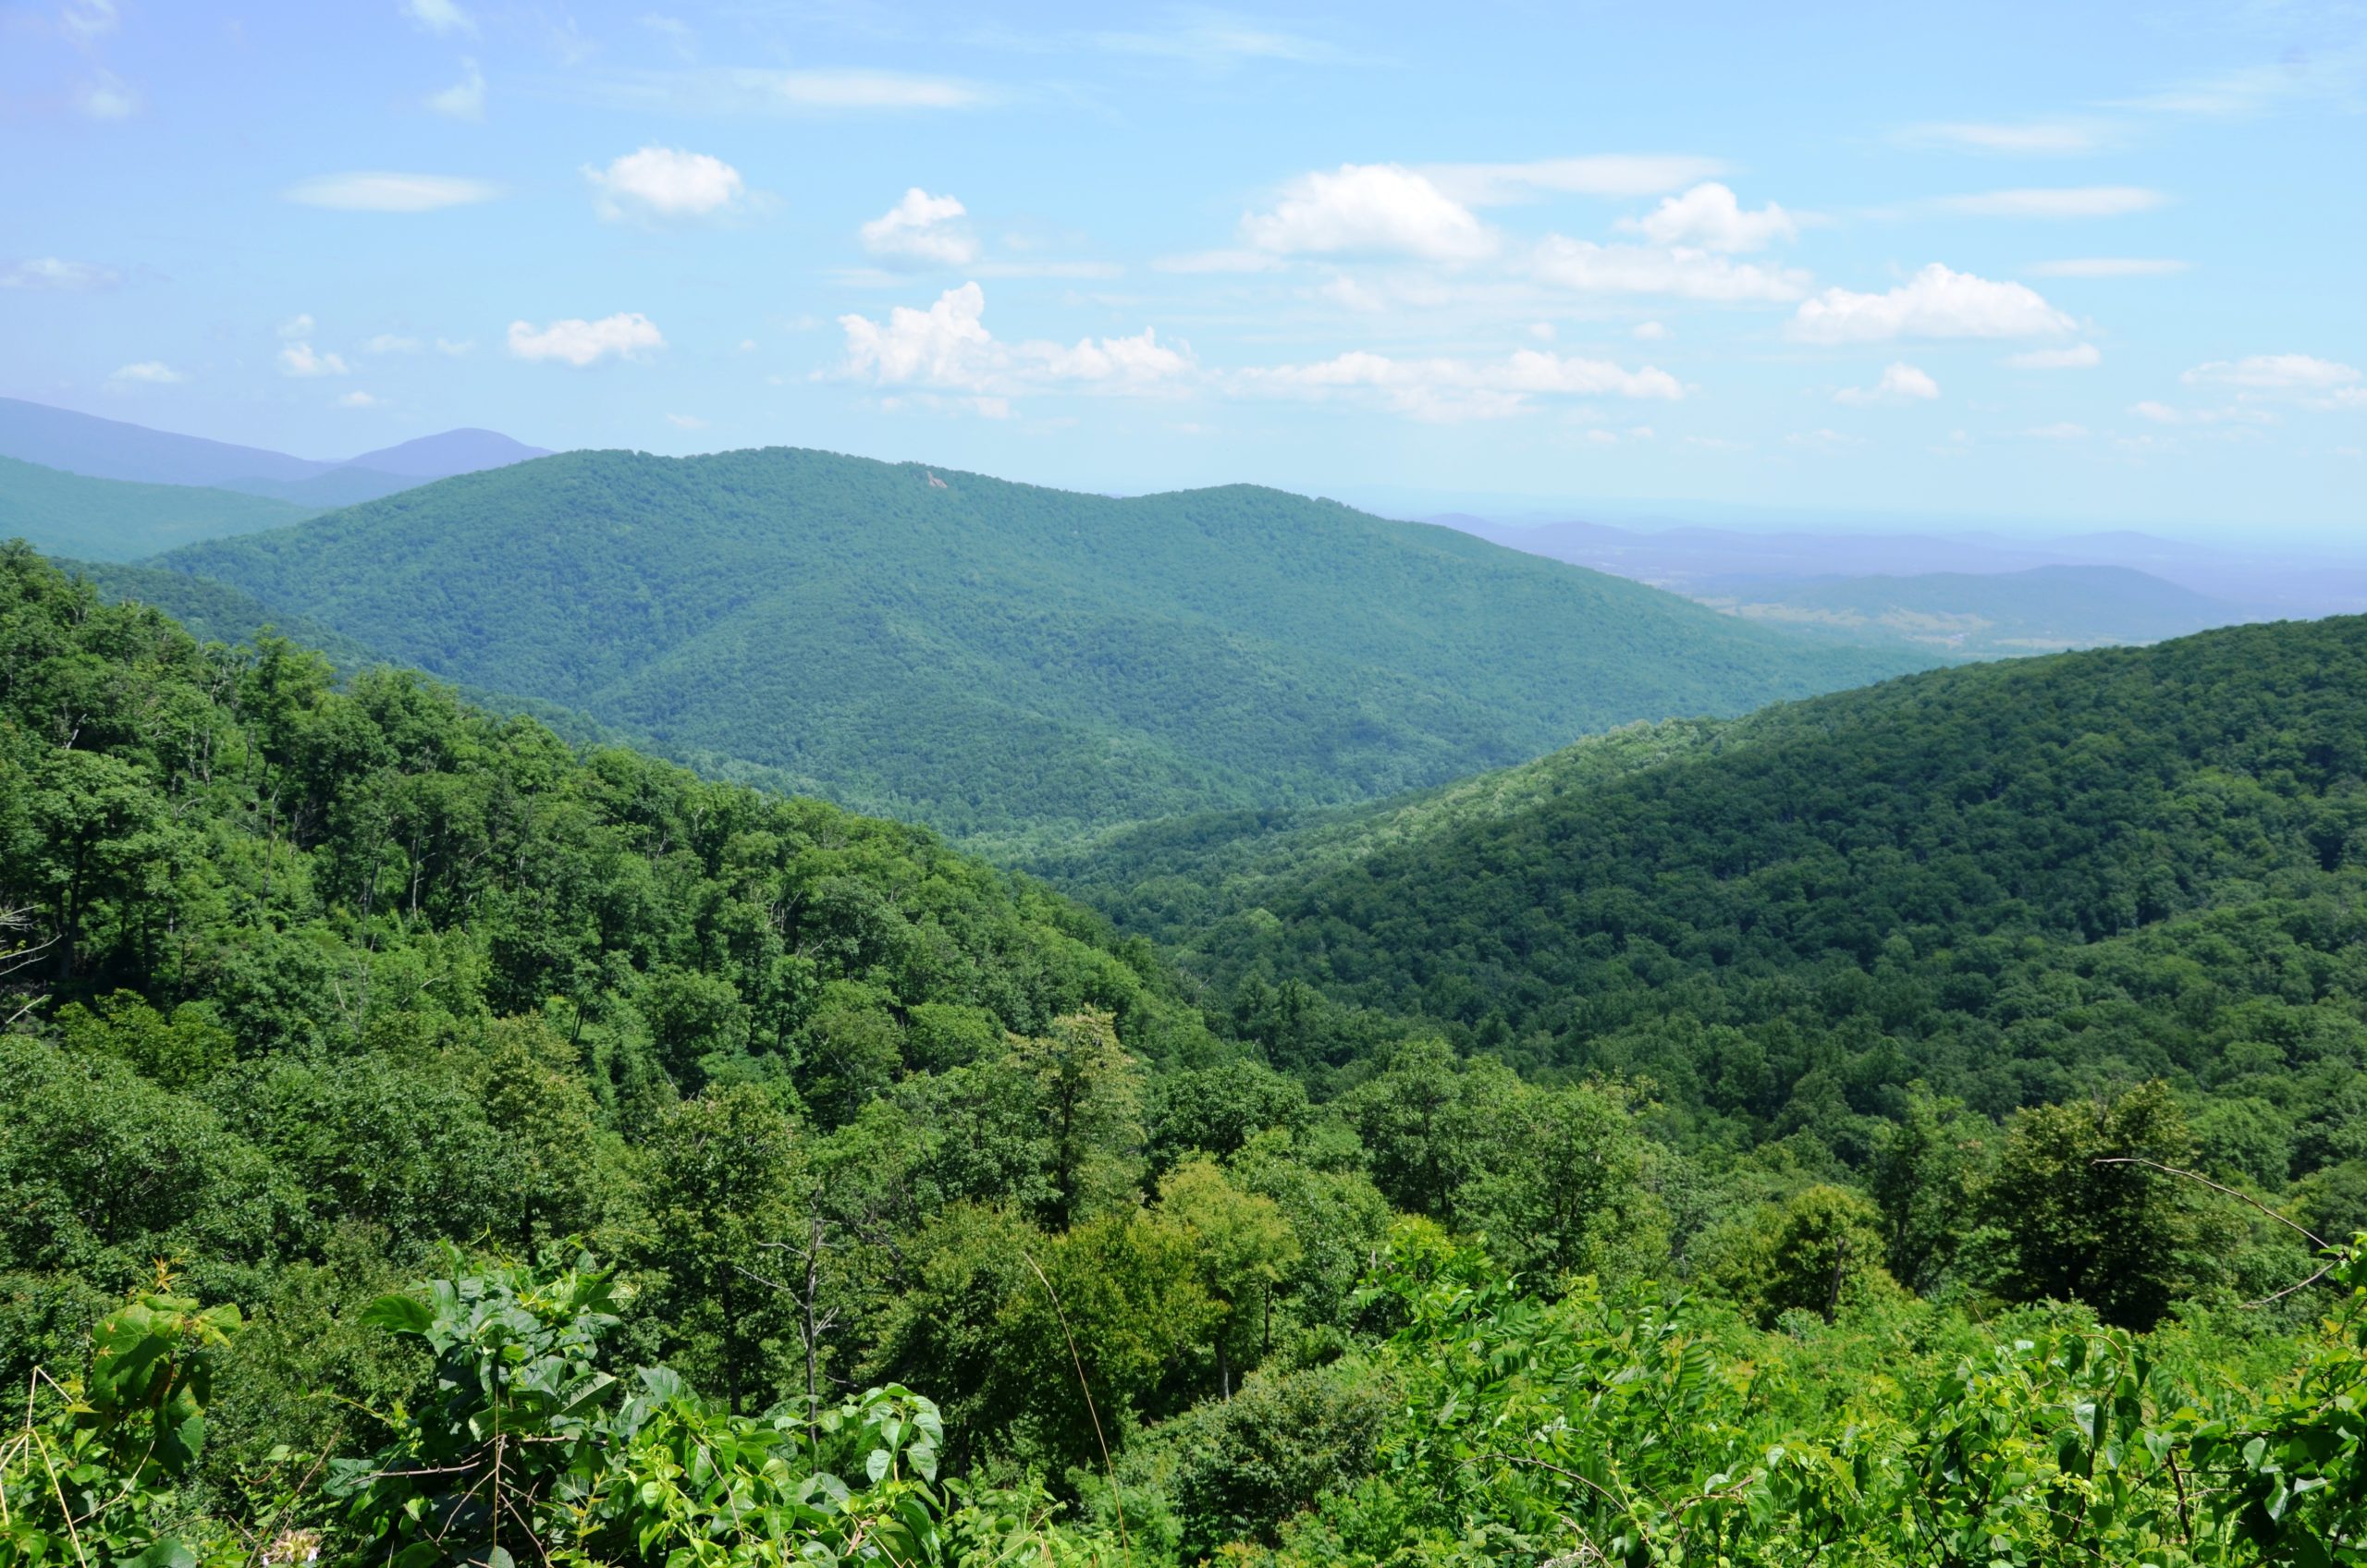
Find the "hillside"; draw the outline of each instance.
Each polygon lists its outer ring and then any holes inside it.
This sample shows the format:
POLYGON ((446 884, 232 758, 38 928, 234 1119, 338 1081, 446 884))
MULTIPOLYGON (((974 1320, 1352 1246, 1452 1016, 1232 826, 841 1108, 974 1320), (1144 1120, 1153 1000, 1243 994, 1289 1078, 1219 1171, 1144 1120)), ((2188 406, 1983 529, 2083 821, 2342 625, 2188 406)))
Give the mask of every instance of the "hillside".
MULTIPOLYGON (((202 647, 152 607, 105 604, 19 545, 0 550, 0 1375, 30 1389, 0 1475, 17 1543, 104 1538, 121 1560, 236 1568, 284 1531, 325 1562, 539 1560, 857 1562, 1105 1564, 1469 1562, 1475 1528, 1534 1559, 1557 1531, 1663 1540, 1711 1528, 1741 1562, 1925 1562, 1924 1513, 1970 1492, 1983 1558, 2257 1564, 2247 1521, 2277 1501, 2279 1539, 2338 1543, 2360 1513, 2358 1301, 2367 1264, 2316 1259, 2271 1219, 2195 1186, 2092 1161, 2124 1152, 2214 1171, 2322 1227, 2349 1212, 2326 1162, 2361 1123, 2335 1072, 2358 1066, 2347 972, 2264 968, 2230 950, 2167 976, 2180 1019, 2242 1011, 2228 1078, 2201 1092, 2141 1083, 1993 1121, 1918 1094, 1881 1133, 1858 1184, 1802 1136, 1752 1154, 1679 1132, 1637 1081, 1539 1084, 1420 1035, 1382 1035, 1338 1096, 1318 1102, 1195 1010, 1154 949, 915 829, 711 780, 622 749, 575 750, 405 671, 335 674, 298 646, 202 647), (2091 1463, 2063 1410, 2110 1409, 2125 1506, 2064 1522, 2091 1463), (2308 1174, 2282 1190, 2262 1157, 2284 1145, 2308 1174)), ((1364 842, 1415 847, 1794 743, 1782 731, 1721 753, 1723 728, 1628 730, 1545 765, 1372 815, 1364 842)), ((2260 691, 2231 678, 2216 706, 2291 713, 2295 781, 2357 759, 2315 752, 2315 706, 2275 667, 2260 691)), ((2355 900, 2277 916, 2287 943, 2346 938, 2355 900)), ((1288 1060, 1286 1021, 1320 1012, 1284 988, 1242 1031, 1288 1060)), ((1730 1078, 1746 1060, 1733 1028, 1713 1035, 1730 1078)))
POLYGON ((807 451, 771 449, 683 459, 580 452, 434 484, 280 533, 178 551, 160 564, 221 581, 450 680, 561 703, 704 766, 759 765, 796 787, 973 836, 1012 836, 1209 809, 1319 804, 1380 796, 1534 756, 1583 734, 1640 718, 1723 713, 1872 679, 1926 661, 1914 652, 1843 649, 1746 624, 1637 584, 1522 556, 1440 528, 1386 522, 1334 505, 1244 486, 1120 500, 807 451))
POLYGON ((1698 599, 1744 618, 1805 631, 1821 630, 1857 643, 1893 638, 1959 655, 1995 657, 2114 644, 2152 643, 2252 619, 2243 607, 2126 566, 2054 565, 2007 572, 1838 577, 1798 581, 1706 578, 1688 590, 1698 599))
POLYGON ((196 541, 288 527, 313 515, 313 509, 284 501, 222 489, 95 479, 0 456, 0 539, 20 536, 43 552, 97 560, 129 561, 196 541))
POLYGON ((2367 1223, 2367 756, 2355 718, 2367 698, 2367 619, 2228 629, 2145 649, 2098 651, 1928 673, 1753 715, 1642 766, 1555 791, 1549 777, 1599 766, 1587 747, 1525 769, 1508 811, 1429 811, 1436 827, 1331 853, 1318 836, 1281 834, 1258 853, 1303 877, 1264 876, 1257 854, 1228 866, 1195 931, 1154 873, 1122 888, 1126 863, 1067 867, 1073 886, 1186 947, 1185 962, 1281 1060, 1316 1076, 1355 1073, 1371 1039, 1429 1026, 1536 1072, 1638 1073, 1659 1087, 1686 1136, 1748 1144, 1805 1135, 1848 1165, 1862 1164, 1919 1082, 1990 1117, 2157 1075, 2209 1096, 2214 1157, 2273 1187, 2308 1179, 2339 1194, 2344 1223, 2367 1223), (1273 1012, 1273 988, 1294 981, 1324 1001, 1273 1012))

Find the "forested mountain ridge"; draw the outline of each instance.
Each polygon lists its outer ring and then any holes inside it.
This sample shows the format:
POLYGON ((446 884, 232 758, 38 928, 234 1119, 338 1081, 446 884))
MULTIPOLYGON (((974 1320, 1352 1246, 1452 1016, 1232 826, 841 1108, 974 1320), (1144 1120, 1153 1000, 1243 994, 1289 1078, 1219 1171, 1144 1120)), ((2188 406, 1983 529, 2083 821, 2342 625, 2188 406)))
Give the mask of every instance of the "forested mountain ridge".
POLYGON ((1926 655, 1838 648, 1744 624, 1643 586, 1508 551, 1457 533, 1245 485, 1121 500, 803 450, 765 449, 673 460, 627 453, 572 453, 423 487, 279 534, 176 551, 161 564, 221 581, 447 679, 568 705, 714 771, 760 764, 768 778, 975 838, 1016 838, 1216 807, 1256 808, 1357 801, 1527 759, 1584 733, 1640 718, 1728 713, 1918 667, 1926 655))
MULTIPOLYGON (((2211 1104, 2152 1083, 1995 1121, 1921 1096, 1903 1106, 1854 1187, 1799 1139, 1754 1154, 1672 1132, 1640 1082, 1523 1083, 1495 1056, 1367 1029, 1368 1055, 1322 1102, 1257 1058, 1293 1059, 1288 1003, 1208 1028, 1150 947, 916 830, 742 788, 474 710, 417 676, 377 668, 344 679, 284 640, 202 647, 152 608, 109 604, 16 545, 0 558, 0 1373, 27 1390, 0 1451, 0 1550, 24 1565, 596 1562, 633 1564, 1451 1565, 1590 1552, 1622 1564, 1688 1560, 1708 1541, 1735 1562, 1923 1564, 1940 1541, 1978 1562, 2139 1561, 2182 1568, 2345 1561, 2367 1510, 2357 1411, 2367 1398, 2367 1265, 2316 1258, 2274 1219, 2107 1155, 2203 1165, 2294 1214, 2314 1207, 2247 1174, 2248 1142, 2186 1120, 2211 1104)), ((1559 793, 1536 778, 1401 820, 1468 831, 1707 755, 1647 730, 1597 747, 1594 786, 1559 793)))
POLYGON ((1420 1021, 1533 1070, 1644 1074, 1701 1138, 1801 1138, 1859 1167, 1919 1082, 1992 1116, 2161 1076, 2198 1093, 2220 1158, 2272 1186, 2314 1182, 2334 1225, 2367 1221, 2367 975, 2361 894, 2367 891, 2367 618, 2222 630, 2145 649, 2101 651, 1928 673, 1760 713, 1660 764, 1373 851, 1180 937, 1190 966, 1251 1016, 1279 983, 1300 982, 1345 1012, 1302 1008, 1276 1053, 1312 1071, 1355 1059, 1355 1009, 1420 1021))
POLYGON ((193 486, 96 479, 0 456, 0 539, 22 537, 45 553, 96 560, 129 561, 194 541, 291 526, 314 514, 314 508, 242 492, 193 486))

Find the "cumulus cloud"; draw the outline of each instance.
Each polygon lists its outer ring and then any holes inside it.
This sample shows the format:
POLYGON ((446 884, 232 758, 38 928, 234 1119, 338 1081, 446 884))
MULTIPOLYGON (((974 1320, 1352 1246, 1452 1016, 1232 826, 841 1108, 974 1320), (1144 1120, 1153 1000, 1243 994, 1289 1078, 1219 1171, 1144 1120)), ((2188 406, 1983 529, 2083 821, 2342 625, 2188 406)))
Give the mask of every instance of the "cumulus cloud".
MULTIPOLYGON (((351 367, 337 353, 318 353, 309 342, 300 340, 286 343, 278 353, 278 361, 283 374, 302 378, 349 374, 351 367)), ((309 331, 311 318, 299 318, 309 331)))
POLYGON ((946 291, 926 309, 894 306, 884 323, 852 312, 838 319, 845 337, 844 374, 882 386, 914 386, 1002 398, 1033 388, 1064 386, 1073 389, 1119 393, 1159 390, 1175 385, 1197 369, 1188 348, 1159 342, 1154 327, 1129 337, 1081 339, 1072 346, 1036 340, 1009 345, 994 337, 984 323, 985 291, 974 281, 946 291))
POLYGON ((1621 219, 1617 227, 1625 231, 1640 233, 1661 246, 1692 247, 1713 251, 1752 251, 1775 241, 1797 239, 1797 227, 1792 216, 1772 202, 1757 214, 1744 211, 1733 190, 1722 183, 1709 182, 1663 199, 1653 212, 1639 219, 1621 219))
POLYGON ((586 165, 583 173, 599 192, 598 210, 606 220, 665 220, 708 217, 730 211, 745 194, 744 179, 735 168, 717 157, 654 144, 614 159, 605 170, 586 165))
POLYGON ((2091 218, 2124 215, 2158 208, 2169 200, 2163 192, 2140 187, 2104 186, 2099 187, 2025 189, 1938 198, 1928 204, 1935 211, 1968 216, 2045 219, 2091 218))
POLYGON ((334 400, 336 407, 350 409, 365 409, 382 406, 385 400, 365 391, 356 389, 342 394, 334 400))
POLYGON ((1937 399, 1941 390, 1933 378, 1918 367, 1899 361, 1887 366, 1872 388, 1845 387, 1836 392, 1834 401, 1853 406, 1894 405, 1937 399))
POLYGON ((190 377, 162 361, 153 360, 125 364, 110 374, 108 381, 120 384, 173 384, 186 381, 190 377))
POLYGON ((2080 278, 2110 278, 2175 275, 2188 270, 2189 263, 2181 260, 2159 258, 2090 257, 2062 259, 2038 263, 2026 269, 2033 276, 2080 278))
POLYGON ((315 320, 307 312, 301 312, 280 323, 276 334, 283 339, 300 339, 308 338, 314 335, 316 328, 315 320))
POLYGON ((2221 385, 2253 392, 2324 392, 2359 382, 2361 373, 2350 365, 2302 354, 2251 355, 2240 360, 2205 362, 2183 374, 2181 380, 2189 385, 2221 385))
POLYGON ((1812 281, 1805 271, 1738 262, 1696 249, 1596 243, 1556 235, 1547 237, 1529 253, 1529 270, 1540 282, 1581 292, 1653 294, 1717 301, 1789 301, 1802 299, 1812 281))
POLYGON ((1240 393, 1322 398, 1343 394, 1375 397, 1385 406, 1410 417, 1441 423, 1512 416, 1527 410, 1538 395, 1608 396, 1675 400, 1685 396, 1682 384, 1667 373, 1650 365, 1631 371, 1610 361, 1525 349, 1493 361, 1450 358, 1396 358, 1364 350, 1350 351, 1323 361, 1255 368, 1236 374, 1231 384, 1240 393))
POLYGON ((485 202, 500 194, 497 188, 484 181, 462 178, 393 172, 351 172, 323 176, 302 181, 283 190, 283 199, 297 203, 336 210, 414 214, 485 202))
POLYGON ((473 34, 477 29, 474 19, 453 0, 402 0, 401 10, 418 25, 437 35, 473 34))
POLYGON ((462 73, 460 80, 428 96, 424 103, 431 111, 471 122, 483 120, 486 97, 486 81, 477 62, 472 57, 461 60, 462 73))
POLYGON ((2006 361, 2012 368, 2030 370, 2047 370, 2092 368, 2101 362, 2101 351, 2093 343, 2081 343, 2068 348, 2038 349, 2014 354, 2006 361))
POLYGON ((89 292, 111 288, 120 281, 117 272, 96 264, 51 256, 29 258, 0 267, 0 289, 70 292, 89 292))
POLYGON ((1933 262, 1921 269, 1909 281, 1883 293, 1863 293, 1834 287, 1801 302, 1790 325, 1789 335, 1799 340, 1832 343, 1878 341, 1904 337, 1962 338, 2054 336, 2068 333, 2077 324, 2023 284, 1988 280, 1933 262))
POLYGON ((523 320, 512 322, 508 330, 508 349, 514 357, 533 361, 558 361, 582 369, 607 357, 633 359, 666 347, 661 332, 646 316, 637 312, 620 312, 595 321, 579 318, 559 319, 540 329, 523 320))
POLYGON ((954 267, 969 265, 978 258, 978 241, 961 222, 967 211, 958 198, 933 195, 914 186, 887 213, 860 226, 859 236, 865 249, 877 257, 954 267))
POLYGON ((1674 337, 1674 331, 1657 320, 1639 323, 1631 329, 1631 336, 1640 341, 1656 341, 1664 340, 1674 337))
POLYGON ((1599 154, 1515 163, 1427 165, 1419 171, 1450 198, 1472 207, 1522 203, 1559 193, 1628 199, 1662 194, 1728 172, 1723 160, 1686 154, 1599 154))
POLYGON ((1496 251, 1497 238, 1463 205, 1445 195, 1426 177, 1398 165, 1343 165, 1337 171, 1311 173, 1292 183, 1270 213, 1245 215, 1240 226, 1244 239, 1254 249, 1278 254, 1387 254, 1445 262, 1478 260, 1496 251))

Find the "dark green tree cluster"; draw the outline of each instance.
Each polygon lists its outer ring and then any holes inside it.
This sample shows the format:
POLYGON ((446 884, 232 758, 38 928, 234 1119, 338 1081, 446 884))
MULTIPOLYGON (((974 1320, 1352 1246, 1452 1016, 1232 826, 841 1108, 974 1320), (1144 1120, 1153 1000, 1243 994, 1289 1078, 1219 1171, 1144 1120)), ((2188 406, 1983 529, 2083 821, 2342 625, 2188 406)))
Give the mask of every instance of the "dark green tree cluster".
MULTIPOLYGON (((2247 1312, 2324 1261, 2294 1229, 2343 1202, 2323 1158, 2299 1186, 2266 1092, 2214 1097, 2144 1076, 1993 1115, 1948 1079, 1853 1112, 1858 1139, 1711 1115, 1641 1060, 1576 1061, 1449 1010, 1409 1023, 1337 987, 1255 970, 1206 1016, 1153 945, 930 837, 491 716, 411 674, 333 671, 284 639, 202 646, 153 609, 107 603, 19 546, 0 564, 0 1375, 26 1396, 0 1442, 8 1562, 231 1562, 687 1563, 1478 1560, 1538 1549, 1655 1562, 1711 1528, 1861 1543, 1865 1562, 1923 1561, 1881 1531, 1976 1407, 2013 1428, 1980 1458, 2027 1538, 2089 1455, 2033 1476, 2031 1438, 2074 1416, 2105 1355, 2140 1385, 2114 1452, 2176 1453, 2247 1506, 2316 1520, 2358 1480, 2343 1338, 2313 1328, 2353 1264, 2247 1312), (1529 1451, 1532 1487, 1511 1487, 1489 1444, 1555 1423, 1660 1446, 1630 1477, 1586 1469, 1575 1437, 1529 1451), (2220 1170, 2256 1209, 2159 1168, 2220 1170), (1905 1388, 1852 1403, 1871 1365, 1905 1388), (1999 1353, 2008 1389, 1956 1369, 1999 1353), (2192 1390, 2190 1415, 2164 1426, 2170 1385, 2192 1390)), ((2149 1470, 2133 1502, 2071 1528, 2081 1550, 2174 1548, 2163 1563, 2261 1562, 2258 1526, 2214 1513, 2171 1541, 2149 1470)), ((1682 1023, 1738 1060, 1760 1019, 1682 1023)), ((1667 998, 1696 1009, 1711 990, 1672 967, 1667 998)), ((2277 1003, 2347 1017, 2332 970, 2326 994, 2277 1003)))

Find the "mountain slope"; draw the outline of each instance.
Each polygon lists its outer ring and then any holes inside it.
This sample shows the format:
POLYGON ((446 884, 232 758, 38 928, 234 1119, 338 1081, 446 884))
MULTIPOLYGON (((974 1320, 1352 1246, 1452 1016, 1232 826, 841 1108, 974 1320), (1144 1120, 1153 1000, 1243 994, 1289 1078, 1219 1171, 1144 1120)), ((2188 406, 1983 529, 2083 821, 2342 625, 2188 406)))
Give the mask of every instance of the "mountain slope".
POLYGON ((103 560, 130 560, 195 541, 287 527, 305 520, 313 511, 284 501, 205 487, 98 479, 0 457, 0 538, 23 537, 40 551, 103 560))
POLYGON ((364 453, 348 460, 344 466, 420 480, 435 479, 485 470, 550 455, 547 449, 527 446, 499 433, 480 428, 458 428, 364 453))
POLYGON ((166 432, 20 399, 0 398, 0 456, 94 478, 227 489, 277 499, 317 509, 377 498, 428 480, 492 468, 546 454, 493 431, 458 429, 382 448, 342 461, 315 459, 166 432))
POLYGON ((178 551, 160 564, 225 582, 445 678, 566 704, 708 766, 764 765, 793 785, 975 836, 1118 822, 1213 807, 1312 805, 1380 795, 1531 757, 1585 733, 1643 717, 1741 711, 1772 699, 1861 682, 1928 661, 1912 652, 1839 649, 1748 625, 1643 586, 1507 551, 1440 528, 1382 521, 1339 506, 1245 486, 1120 500, 807 451, 771 449, 674 460, 624 453, 574 453, 443 482, 275 534, 178 551))
MULTIPOLYGON (((1505 814, 1467 814, 1338 863, 1285 836, 1268 853, 1311 860, 1310 875, 1257 888, 1255 865, 1230 873, 1264 897, 1188 933, 1189 965, 1258 1015, 1263 987, 1295 979, 1343 1007, 1421 1021, 1535 1069, 1642 1073, 1685 1115, 1727 1121, 1740 1138, 1812 1133, 1827 1146, 1867 1158, 1873 1119, 1897 1116, 1917 1079, 1994 1114, 2156 1075, 2273 1106, 2298 1128, 2240 1156, 2279 1180, 2367 1153, 2367 746, 2356 720, 2367 698, 2367 618, 2222 630, 2168 643, 1937 671, 1752 715, 1655 765, 1539 797, 1505 814)), ((1297 1026, 1269 1047, 1302 1068, 1349 1062, 1371 1029, 1297 1026)), ((1583 751, 1539 769, 1587 766, 1583 751)))
POLYGON ((1889 637, 1951 652, 1994 656, 2159 641, 2250 619, 2243 607, 2128 567, 2097 565, 2057 566, 1994 573, 1938 572, 1906 576, 1866 576, 1785 582, 1759 579, 1707 579, 1690 590, 1697 597, 1748 619, 1806 630, 1823 630, 1859 642, 1889 637))
POLYGON ((166 432, 38 403, 0 398, 0 455, 93 477, 183 485, 219 485, 237 479, 301 480, 336 466, 272 451, 166 432))

